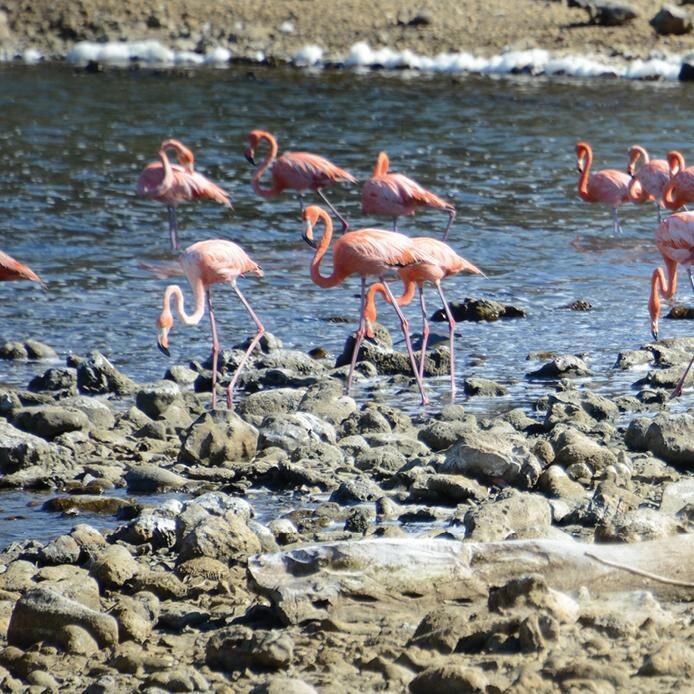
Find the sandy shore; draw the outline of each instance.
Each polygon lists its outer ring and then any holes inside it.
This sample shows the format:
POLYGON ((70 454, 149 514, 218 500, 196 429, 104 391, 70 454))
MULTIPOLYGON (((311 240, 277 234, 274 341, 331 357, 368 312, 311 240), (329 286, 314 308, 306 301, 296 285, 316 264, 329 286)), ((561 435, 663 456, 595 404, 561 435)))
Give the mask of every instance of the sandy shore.
POLYGON ((262 3, 249 0, 215 0, 201 4, 177 0, 149 3, 122 0, 24 0, 6 4, 0 14, 0 49, 7 54, 32 48, 47 57, 62 57, 75 42, 155 39, 172 49, 205 51, 218 46, 231 50, 235 57, 251 57, 261 51, 270 58, 286 59, 308 44, 320 45, 327 59, 337 60, 346 56, 354 43, 364 40, 375 48, 409 49, 421 55, 433 56, 441 52, 467 51, 486 57, 508 49, 543 48, 563 54, 596 54, 631 58, 651 56, 654 52, 684 54, 693 49, 692 35, 658 37, 648 22, 660 7, 649 0, 630 0, 639 16, 621 27, 606 27, 590 24, 586 10, 568 7, 565 2, 542 0, 384 0, 375 3, 364 0, 274 0, 262 3))

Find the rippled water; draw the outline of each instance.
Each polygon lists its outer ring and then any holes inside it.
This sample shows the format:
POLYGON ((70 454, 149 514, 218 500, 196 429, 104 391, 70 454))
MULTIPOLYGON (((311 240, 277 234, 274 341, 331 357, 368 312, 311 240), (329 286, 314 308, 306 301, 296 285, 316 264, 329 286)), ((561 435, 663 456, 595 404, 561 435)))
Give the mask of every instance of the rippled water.
MULTIPOLYGON (((511 395, 494 401, 476 398, 466 403, 473 412, 529 404, 546 386, 528 384, 523 375, 540 364, 526 361, 528 352, 542 350, 588 354, 595 376, 590 382, 605 393, 629 392, 638 374, 611 369, 619 350, 635 348, 650 340, 647 307, 650 274, 660 259, 653 242, 654 206, 622 208, 624 236, 612 237, 610 210, 581 202, 576 195, 575 142, 582 138, 593 144, 597 168, 625 168, 629 146, 639 142, 658 158, 674 147, 689 153, 694 91, 685 84, 472 77, 430 77, 400 73, 334 73, 255 68, 169 72, 112 70, 98 75, 62 67, 0 67, 0 105, 3 115, 0 149, 3 179, 0 189, 0 247, 30 265, 49 285, 45 294, 28 282, 1 285, 0 336, 6 339, 37 338, 64 353, 100 349, 126 374, 141 382, 161 378, 169 363, 156 349, 154 325, 165 283, 140 271, 138 261, 158 262, 170 258, 165 207, 134 197, 135 181, 164 138, 177 137, 195 149, 197 167, 232 192, 233 213, 211 203, 178 208, 182 244, 219 236, 239 242, 265 270, 265 278, 243 280, 241 285, 267 327, 291 348, 308 349, 320 344, 336 354, 358 319, 358 278, 328 292, 312 284, 308 274, 311 251, 302 241, 298 204, 290 194, 269 202, 255 196, 250 186, 251 171, 243 157, 248 130, 258 126, 276 133, 281 149, 319 151, 363 180, 369 176, 379 149, 389 151, 392 169, 406 173, 455 203, 459 214, 448 241, 487 274, 487 279, 462 276, 446 281, 449 300, 485 296, 526 308, 528 319, 457 326, 458 377, 489 376, 510 386, 511 395), (559 309, 580 296, 595 306, 586 314, 559 309), (333 316, 346 317, 348 324, 328 322, 333 316)), ((252 333, 253 325, 231 291, 220 288, 216 303, 223 347, 238 342, 252 333)), ((207 321, 196 328, 176 326, 171 336, 173 358, 179 362, 208 355, 210 339, 207 321)), ((355 226, 391 226, 361 216, 358 189, 343 186, 328 193, 355 226)), ((402 221, 402 232, 440 237, 446 217, 432 212, 402 221)), ((0 363, 0 382, 23 385, 46 365, 0 363)), ((663 337, 692 334, 687 321, 663 321, 663 337)), ((430 380, 435 411, 447 393, 446 378, 430 380)), ((415 390, 407 390, 397 401, 412 411, 419 409, 415 390)), ((393 315, 382 306, 379 317, 394 332, 398 327, 393 315)), ((419 325, 415 303, 409 311, 414 329, 419 325)), ((688 284, 683 281, 679 297, 687 299, 688 284)), ((677 407, 691 406, 691 391, 677 407)), ((433 312, 437 298, 431 293, 428 304, 433 312)), ((445 335, 445 323, 432 326, 445 335)))

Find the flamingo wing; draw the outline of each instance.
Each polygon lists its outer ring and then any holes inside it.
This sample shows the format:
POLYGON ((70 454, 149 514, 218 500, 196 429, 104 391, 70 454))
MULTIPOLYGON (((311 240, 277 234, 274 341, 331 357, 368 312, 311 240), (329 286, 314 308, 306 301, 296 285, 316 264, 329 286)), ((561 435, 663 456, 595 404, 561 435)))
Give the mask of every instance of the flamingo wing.
POLYGON ((624 172, 613 169, 606 169, 597 172, 591 176, 588 182, 588 194, 593 202, 602 202, 616 205, 620 203, 629 201, 628 192, 628 188, 632 178, 624 172))
POLYGON ((663 221, 656 230, 656 244, 662 255, 686 266, 694 265, 694 212, 683 212, 672 215, 663 221))
POLYGON ((219 239, 198 242, 188 247, 181 257, 181 264, 189 277, 193 276, 201 278, 205 284, 231 282, 245 273, 253 273, 259 276, 263 276, 263 271, 245 252, 241 247, 230 241, 219 239))
POLYGON ((305 152, 286 152, 274 162, 272 170, 273 178, 278 178, 284 183, 284 187, 289 187, 299 190, 310 188, 319 188, 340 181, 356 182, 355 178, 343 169, 321 156, 305 152))
POLYGON ((39 283, 41 283, 41 280, 36 273, 32 271, 29 267, 21 263, 0 250, 0 281, 9 281, 25 279, 39 283))
POLYGON ((195 172, 185 172, 181 174, 182 184, 186 186, 190 195, 190 199, 195 199, 212 200, 231 208, 230 196, 227 192, 200 173, 195 172))

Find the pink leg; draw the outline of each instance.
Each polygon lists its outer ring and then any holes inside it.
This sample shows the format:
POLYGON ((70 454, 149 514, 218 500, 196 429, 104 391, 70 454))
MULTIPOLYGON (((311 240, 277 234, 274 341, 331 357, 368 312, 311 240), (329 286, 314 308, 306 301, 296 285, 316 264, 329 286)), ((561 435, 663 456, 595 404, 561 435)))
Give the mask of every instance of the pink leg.
POLYGON ((420 377, 423 381, 424 375, 424 370, 426 350, 429 334, 429 325, 427 317, 424 295, 422 283, 419 287, 420 305, 422 313, 422 339, 420 363, 419 371, 420 377))
POLYGON ((212 371, 212 410, 216 409, 216 394, 217 372, 219 348, 219 344, 214 313, 211 298, 211 293, 209 287, 207 290, 207 300, 209 312, 211 329, 213 338, 212 351, 213 366, 212 371))
POLYGON ((257 326, 257 332, 246 351, 239 364, 235 372, 227 389, 227 404, 229 409, 233 409, 233 391, 241 371, 245 364, 249 356, 264 334, 265 330, 261 322, 239 289, 234 281, 232 286, 244 306, 257 326))
POLYGON ((366 277, 362 275, 361 280, 360 318, 359 327, 355 336, 355 340, 348 378, 345 390, 345 394, 349 394, 352 385, 353 375, 358 355, 366 333, 366 319, 364 314, 366 301, 366 277))
POLYGON ((454 331, 456 323, 450 311, 450 309, 439 282, 436 282, 436 287, 443 304, 444 310, 446 314, 449 325, 450 358, 451 388, 451 395, 454 396, 456 392, 455 375, 454 350, 454 331))
POLYGON ((178 247, 177 234, 177 229, 176 208, 173 206, 167 206, 168 213, 169 227, 171 246, 172 250, 176 251, 178 247))
POLYGON ((670 395, 668 399, 672 399, 682 395, 682 389, 691 368, 694 363, 694 357, 693 357, 686 369, 683 375, 670 395))
POLYGON ((328 199, 320 188, 316 188, 316 191, 319 196, 336 216, 340 221, 342 225, 342 231, 343 233, 347 231, 349 227, 349 225, 345 218, 341 215, 328 199))
POLYGON ((456 216, 456 212, 454 208, 453 210, 452 210, 448 212, 449 216, 449 220, 443 235, 442 240, 446 242, 448 235, 449 231, 456 216))
POLYGON ((430 403, 426 395, 424 388, 423 383, 418 371, 410 339, 408 322, 397 303, 397 302, 384 278, 380 277, 382 283, 386 292, 388 300, 392 305, 396 312, 400 320, 402 329, 411 363, 412 369, 419 388, 422 399, 421 404, 424 405, 430 403))

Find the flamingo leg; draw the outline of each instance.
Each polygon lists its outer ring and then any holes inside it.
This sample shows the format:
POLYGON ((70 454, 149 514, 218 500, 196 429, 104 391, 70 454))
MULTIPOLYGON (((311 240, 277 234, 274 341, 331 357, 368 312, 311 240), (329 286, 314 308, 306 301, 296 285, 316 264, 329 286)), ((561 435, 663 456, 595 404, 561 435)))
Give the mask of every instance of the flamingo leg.
POLYGON ((659 224, 660 224, 662 220, 661 209, 660 205, 656 200, 657 218, 659 224))
POLYGON ((394 217, 393 222, 393 231, 397 232, 398 230, 398 217, 394 217))
POLYGON ((691 267, 688 267, 687 271, 692 289, 694 292, 694 278, 691 267))
POLYGON ((170 238, 172 250, 176 251, 178 247, 177 232, 177 227, 176 206, 167 206, 170 238))
POLYGON ((340 221, 342 225, 342 232, 344 233, 349 229, 349 225, 345 218, 341 215, 328 199, 320 188, 316 188, 316 192, 336 216, 340 221))
POLYGON ((216 397, 217 370, 219 350, 219 342, 216 328, 216 324, 212 302, 210 289, 208 287, 206 292, 208 305, 211 329, 213 341, 212 346, 212 410, 216 409, 217 400, 216 397))
POLYGON ((366 294, 366 276, 361 276, 360 319, 359 327, 355 336, 355 340, 348 378, 345 390, 345 394, 349 394, 352 385, 353 375, 358 355, 366 333, 366 320, 365 316, 366 294))
POLYGON ((429 404, 429 400, 425 392, 422 380, 418 371, 413 351, 409 334, 409 325, 397 302, 384 278, 380 276, 380 280, 383 285, 387 295, 388 300, 393 306, 400 320, 402 329, 411 363, 412 369, 419 388, 422 400, 421 405, 429 404))
POLYGON ((618 214, 618 210, 616 206, 612 208, 613 218, 613 233, 618 234, 622 234, 622 230, 618 214))
POLYGON ((672 399, 682 395, 682 389, 691 368, 694 363, 694 357, 692 357, 684 373, 677 384, 675 388, 670 395, 668 399, 672 399))
POLYGON ((262 323, 238 287, 234 280, 231 285, 242 303, 255 323, 257 328, 256 334, 246 351, 239 364, 227 388, 227 404, 229 409, 233 409, 233 394, 234 388, 242 370, 249 356, 265 333, 265 329, 262 323))
POLYGON ((445 297, 439 282, 436 282, 436 288, 443 303, 444 310, 446 314, 449 325, 450 358, 451 388, 451 395, 454 396, 456 392, 455 377, 454 346, 454 332, 456 323, 450 311, 449 305, 445 297))
POLYGON ((456 216, 456 212, 455 210, 451 210, 448 214, 449 214, 449 220, 443 235, 442 240, 446 242, 448 235, 449 231, 456 216))
POLYGON ((419 370, 420 378, 424 379, 424 370, 426 350, 429 334, 429 325, 427 317, 423 287, 423 284, 420 284, 419 289, 420 301, 420 305, 422 313, 422 336, 421 353, 419 370))

